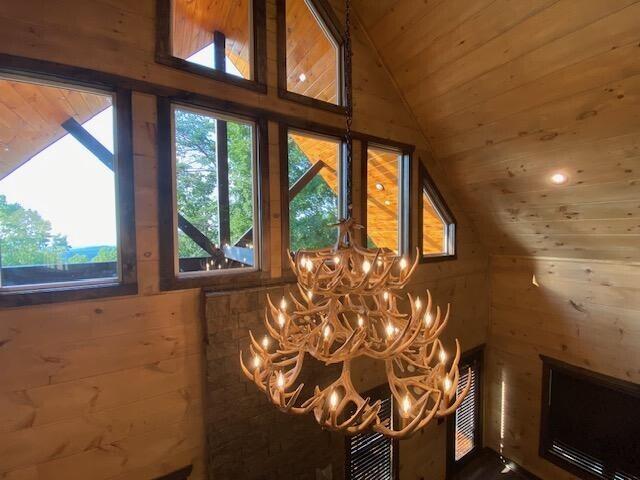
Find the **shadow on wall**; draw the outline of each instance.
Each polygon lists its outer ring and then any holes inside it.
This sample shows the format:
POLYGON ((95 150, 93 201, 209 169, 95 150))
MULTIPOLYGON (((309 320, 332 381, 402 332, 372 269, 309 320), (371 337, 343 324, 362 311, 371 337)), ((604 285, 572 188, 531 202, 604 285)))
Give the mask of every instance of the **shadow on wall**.
POLYGON ((640 310, 640 266, 612 262, 560 259, 542 259, 504 256, 493 256, 491 262, 491 320, 487 356, 487 379, 486 444, 544 479, 570 480, 575 477, 538 457, 542 380, 541 354, 593 371, 636 383, 640 382, 640 371, 637 367, 640 356, 640 331, 636 325, 640 310))

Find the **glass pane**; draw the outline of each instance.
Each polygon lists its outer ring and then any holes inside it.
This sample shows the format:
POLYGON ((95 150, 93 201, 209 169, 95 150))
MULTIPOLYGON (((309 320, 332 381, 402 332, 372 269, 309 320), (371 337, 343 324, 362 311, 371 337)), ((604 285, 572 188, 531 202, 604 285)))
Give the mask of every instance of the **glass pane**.
POLYGON ((251 60, 252 56, 251 45, 251 28, 250 24, 251 0, 172 0, 172 51, 174 56, 213 69, 222 69, 215 65, 214 33, 219 32, 218 38, 224 47, 224 72, 247 79, 251 78, 251 60))
POLYGON ((399 244, 399 219, 400 197, 399 180, 400 176, 401 156, 399 152, 380 148, 369 147, 367 155, 367 242, 369 247, 376 248, 386 248, 394 252, 398 252, 399 244))
POLYGON ((216 118, 213 114, 181 108, 174 108, 174 127, 176 186, 178 223, 177 240, 180 272, 208 271, 252 267, 256 265, 254 253, 255 205, 254 170, 254 130, 252 125, 244 122, 216 118), (218 137, 223 141, 226 148, 218 148, 218 137))
POLYGON ((336 240, 336 229, 328 225, 337 223, 339 217, 338 208, 338 169, 340 154, 340 141, 298 133, 289 133, 288 140, 289 193, 290 202, 289 209, 290 250, 323 248, 333 245, 336 240))
POLYGON ((286 0, 286 43, 287 89, 292 92, 335 104, 339 104, 339 72, 338 67, 339 51, 337 45, 319 18, 310 8, 308 3, 304 0, 286 0))
POLYGON ((423 191, 423 254, 427 255, 442 254, 446 253, 446 224, 441 218, 431 200, 425 191, 423 191))
POLYGON ((10 287, 118 277, 118 265, 114 165, 114 115, 112 96, 69 88, 0 78, 0 286, 10 287), (67 129, 93 137, 102 149, 102 160, 73 136, 67 133, 67 129))

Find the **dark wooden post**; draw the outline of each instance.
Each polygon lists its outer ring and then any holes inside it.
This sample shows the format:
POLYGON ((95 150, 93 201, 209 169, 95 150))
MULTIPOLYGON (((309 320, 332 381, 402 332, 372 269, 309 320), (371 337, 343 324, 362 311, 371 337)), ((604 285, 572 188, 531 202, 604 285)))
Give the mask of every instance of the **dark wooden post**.
POLYGON ((221 71, 226 72, 226 54, 225 50, 226 44, 226 37, 222 32, 218 31, 214 31, 214 68, 221 71))
POLYGON ((227 132, 227 122, 222 120, 216 120, 217 156, 217 171, 219 223, 220 243, 222 248, 225 244, 230 244, 230 222, 229 199, 229 174, 227 132))

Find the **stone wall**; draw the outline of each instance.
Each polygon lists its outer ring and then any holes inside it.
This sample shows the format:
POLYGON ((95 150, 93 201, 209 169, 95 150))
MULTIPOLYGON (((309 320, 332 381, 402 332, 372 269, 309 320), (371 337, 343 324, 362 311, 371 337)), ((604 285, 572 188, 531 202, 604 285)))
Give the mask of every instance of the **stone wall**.
MULTIPOLYGON (((344 477, 344 437, 340 435, 321 430, 311 416, 294 416, 282 413, 270 404, 263 393, 244 377, 239 365, 239 350, 248 351, 250 329, 260 339, 264 334, 263 318, 267 293, 278 302, 284 292, 284 287, 277 287, 242 290, 229 294, 210 293, 205 296, 206 330, 206 380, 204 392, 209 477, 216 480, 227 479, 263 480, 270 479, 340 479, 344 477), (316 469, 323 470, 317 477, 316 469)), ((306 358, 302 376, 313 377, 314 381, 330 383, 339 375, 336 369, 310 362, 306 358)))

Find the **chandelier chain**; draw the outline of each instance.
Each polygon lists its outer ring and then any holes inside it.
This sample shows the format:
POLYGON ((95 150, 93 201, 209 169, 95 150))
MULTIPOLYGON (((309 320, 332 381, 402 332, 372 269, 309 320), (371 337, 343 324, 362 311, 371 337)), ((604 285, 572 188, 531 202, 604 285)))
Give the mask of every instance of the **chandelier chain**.
POLYGON ((346 178, 346 212, 347 218, 351 218, 353 201, 352 194, 352 178, 353 158, 352 133, 353 111, 352 80, 352 57, 351 18, 351 0, 345 0, 345 21, 344 44, 344 79, 345 91, 346 125, 345 139, 346 151, 346 164, 344 170, 346 178))

